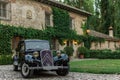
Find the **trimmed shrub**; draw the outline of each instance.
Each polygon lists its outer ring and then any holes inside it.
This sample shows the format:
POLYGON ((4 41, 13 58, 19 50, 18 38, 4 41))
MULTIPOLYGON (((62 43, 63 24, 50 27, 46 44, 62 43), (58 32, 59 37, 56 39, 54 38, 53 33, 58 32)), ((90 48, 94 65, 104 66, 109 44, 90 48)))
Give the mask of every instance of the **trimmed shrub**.
POLYGON ((105 50, 91 50, 89 51, 90 57, 88 58, 93 58, 106 59, 120 59, 120 51, 116 50, 118 51, 105 50))
POLYGON ((88 53, 89 50, 85 47, 78 47, 78 51, 77 49, 78 53, 79 56, 81 54, 84 55, 85 57, 89 57, 89 51, 88 53))
POLYGON ((68 46, 64 48, 65 53, 69 56, 72 56, 74 51, 73 47, 72 46, 68 46))

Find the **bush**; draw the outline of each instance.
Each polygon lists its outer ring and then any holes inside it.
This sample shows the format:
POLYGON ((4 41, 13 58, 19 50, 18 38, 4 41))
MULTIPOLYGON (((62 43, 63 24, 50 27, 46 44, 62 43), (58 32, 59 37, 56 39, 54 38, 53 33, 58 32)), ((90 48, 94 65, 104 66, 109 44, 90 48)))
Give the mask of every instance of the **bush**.
POLYGON ((58 51, 54 50, 52 51, 53 57, 57 56, 57 53, 56 52, 58 51))
POLYGON ((73 47, 72 46, 68 46, 64 48, 65 53, 69 56, 72 56, 74 51, 73 47))
POLYGON ((12 64, 12 59, 11 55, 0 55, 0 65, 5 65, 12 64))
POLYGON ((120 59, 120 51, 116 50, 118 51, 105 50, 91 50, 89 51, 90 57, 88 58, 93 58, 106 59, 120 59))
POLYGON ((81 54, 84 55, 85 57, 89 57, 89 51, 88 53, 89 50, 85 47, 78 47, 78 51, 77 49, 78 53, 79 56, 81 54))

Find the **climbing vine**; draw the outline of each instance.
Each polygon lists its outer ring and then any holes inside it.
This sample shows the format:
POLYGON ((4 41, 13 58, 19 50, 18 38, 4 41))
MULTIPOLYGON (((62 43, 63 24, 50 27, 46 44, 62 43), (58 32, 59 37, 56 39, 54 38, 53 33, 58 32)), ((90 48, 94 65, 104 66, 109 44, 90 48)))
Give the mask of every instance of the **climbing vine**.
MULTIPOLYGON (((0 55, 1 53, 4 54, 8 54, 12 52, 11 49, 11 41, 13 37, 17 36, 21 37, 25 39, 45 39, 51 41, 53 39, 58 39, 60 44, 63 44, 63 40, 76 40, 78 43, 83 42, 84 42, 86 47, 89 48, 90 48, 90 45, 91 41, 100 41, 100 39, 98 38, 93 37, 86 35, 88 36, 84 35, 78 35, 75 30, 70 29, 69 25, 70 23, 70 17, 68 12, 64 10, 57 8, 54 7, 52 8, 53 12, 53 20, 54 24, 53 28, 52 26, 46 26, 48 27, 44 30, 40 30, 31 28, 25 28, 22 26, 19 27, 7 25, 0 24, 0 55)), ((86 31, 85 29, 84 31, 86 31)))
POLYGON ((42 34, 44 33, 40 30, 29 28, 17 27, 8 25, 4 25, 0 24, 0 53, 4 54, 8 54, 11 53, 11 41, 14 36, 18 36, 22 37, 26 39, 34 39, 32 38, 37 39, 43 39, 46 37, 42 34))
POLYGON ((90 36, 87 32, 87 30, 89 30, 88 26, 88 22, 84 22, 86 23, 82 25, 82 27, 84 35, 83 42, 84 42, 84 46, 89 49, 90 49, 92 41, 93 42, 104 42, 105 40, 105 39, 98 37, 90 36))

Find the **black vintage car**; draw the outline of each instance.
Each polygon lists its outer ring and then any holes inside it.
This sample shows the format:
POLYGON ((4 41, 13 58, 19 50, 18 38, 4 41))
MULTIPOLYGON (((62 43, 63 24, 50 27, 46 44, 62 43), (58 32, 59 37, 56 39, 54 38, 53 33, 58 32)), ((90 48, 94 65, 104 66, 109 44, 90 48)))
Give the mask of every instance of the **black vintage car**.
POLYGON ((22 40, 24 41, 20 41, 16 49, 16 55, 14 55, 13 60, 13 65, 14 71, 17 71, 19 67, 21 72, 21 73, 24 78, 32 77, 30 76, 32 75, 34 71, 38 70, 39 71, 56 71, 57 74, 61 76, 66 76, 69 72, 69 60, 67 55, 65 54, 61 54, 54 57, 53 56, 52 52, 50 50, 50 46, 48 41, 44 40, 22 40))

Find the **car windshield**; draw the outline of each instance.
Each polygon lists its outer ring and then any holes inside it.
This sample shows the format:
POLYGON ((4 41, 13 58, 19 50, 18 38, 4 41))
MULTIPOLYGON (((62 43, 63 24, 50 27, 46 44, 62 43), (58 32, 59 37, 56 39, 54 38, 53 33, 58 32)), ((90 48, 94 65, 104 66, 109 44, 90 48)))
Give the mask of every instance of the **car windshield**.
POLYGON ((49 44, 49 42, 45 41, 27 41, 26 44, 26 50, 35 49, 50 49, 49 44))

